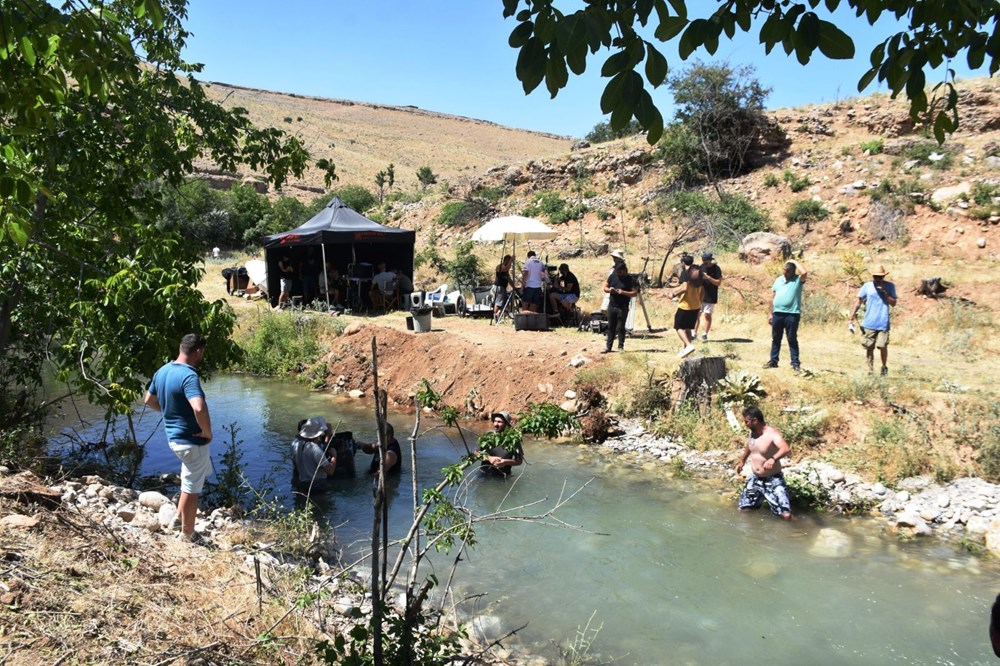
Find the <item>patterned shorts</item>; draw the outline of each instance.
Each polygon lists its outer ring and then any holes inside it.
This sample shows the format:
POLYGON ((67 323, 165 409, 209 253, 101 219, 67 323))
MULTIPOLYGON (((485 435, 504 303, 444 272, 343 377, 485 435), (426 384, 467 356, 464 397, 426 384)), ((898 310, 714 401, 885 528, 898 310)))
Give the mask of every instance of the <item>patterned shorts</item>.
POLYGON ((738 508, 743 509, 760 508, 765 498, 772 513, 779 516, 791 513, 787 489, 782 473, 771 477, 758 477, 752 472, 740 496, 738 508))

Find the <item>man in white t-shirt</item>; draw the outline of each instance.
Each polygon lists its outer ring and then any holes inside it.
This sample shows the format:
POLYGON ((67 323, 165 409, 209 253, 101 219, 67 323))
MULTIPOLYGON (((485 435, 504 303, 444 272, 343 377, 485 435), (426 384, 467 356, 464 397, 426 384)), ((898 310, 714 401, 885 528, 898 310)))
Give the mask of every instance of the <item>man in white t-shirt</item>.
POLYGON ((545 266, 537 257, 535 251, 528 251, 527 259, 523 267, 522 279, 524 290, 522 301, 524 308, 527 312, 539 312, 544 302, 543 285, 549 282, 549 277, 545 266))

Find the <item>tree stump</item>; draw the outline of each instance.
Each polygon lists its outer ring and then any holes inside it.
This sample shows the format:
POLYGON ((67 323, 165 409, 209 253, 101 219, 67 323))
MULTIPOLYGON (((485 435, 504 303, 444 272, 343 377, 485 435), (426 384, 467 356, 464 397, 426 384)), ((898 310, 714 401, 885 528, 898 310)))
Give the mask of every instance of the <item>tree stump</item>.
POLYGON ((724 378, 726 374, 726 367, 725 356, 708 356, 695 358, 683 361, 678 369, 675 380, 673 394, 673 409, 677 410, 680 406, 692 400, 699 410, 710 403, 712 393, 718 381, 724 378))
POLYGON ((917 295, 924 295, 932 298, 936 298, 940 294, 946 291, 946 287, 941 284, 941 277, 934 277, 932 278, 926 278, 921 280, 921 283, 917 290, 917 295))

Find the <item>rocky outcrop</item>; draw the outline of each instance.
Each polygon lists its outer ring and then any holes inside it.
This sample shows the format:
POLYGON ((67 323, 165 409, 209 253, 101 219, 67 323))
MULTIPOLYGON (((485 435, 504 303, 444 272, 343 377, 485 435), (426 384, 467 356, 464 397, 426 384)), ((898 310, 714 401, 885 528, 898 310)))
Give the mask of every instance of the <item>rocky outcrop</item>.
POLYGON ((740 259, 752 264, 758 264, 776 260, 783 260, 791 256, 791 245, 786 237, 768 232, 756 232, 746 236, 741 242, 739 249, 739 255, 740 259))

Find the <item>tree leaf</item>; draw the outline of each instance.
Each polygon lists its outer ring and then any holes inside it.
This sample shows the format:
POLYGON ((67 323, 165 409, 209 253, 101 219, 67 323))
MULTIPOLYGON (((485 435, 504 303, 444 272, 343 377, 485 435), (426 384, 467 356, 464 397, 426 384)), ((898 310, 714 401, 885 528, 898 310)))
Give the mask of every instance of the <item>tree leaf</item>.
POLYGON ((826 57, 834 60, 843 59, 853 59, 855 52, 855 47, 851 37, 833 23, 820 20, 819 25, 819 40, 818 45, 819 49, 826 57))
POLYGON ((651 44, 646 42, 646 64, 645 68, 646 78, 654 87, 661 85, 665 79, 668 72, 668 64, 666 58, 651 44))
POLYGON ((558 25, 556 41, 560 51, 565 54, 575 51, 586 46, 588 33, 586 22, 581 14, 570 14, 562 19, 558 25))
POLYGON ((684 29, 688 24, 687 18, 679 17, 669 17, 663 20, 654 32, 654 36, 661 41, 668 41, 672 39, 684 29))
POLYGON ((878 69, 873 67, 873 68, 867 71, 861 78, 858 83, 858 91, 861 92, 865 90, 870 84, 878 73, 878 69))
POLYGON ((520 23, 511 33, 508 39, 508 44, 513 48, 521 48, 533 34, 533 23, 529 22, 520 23))
POLYGON ((625 78, 623 74, 619 73, 612 78, 606 86, 600 101, 600 106, 602 113, 607 114, 612 112, 622 100, 622 89, 625 78))
POLYGON ((628 59, 628 53, 623 50, 610 55, 602 66, 601 75, 604 77, 609 77, 617 75, 627 67, 628 59))
POLYGON ((21 51, 27 64, 31 67, 34 67, 36 62, 36 55, 33 44, 28 36, 21 37, 21 51))
POLYGON ((556 97, 559 90, 566 86, 568 79, 568 74, 565 63, 561 58, 557 56, 549 57, 546 67, 545 76, 546 86, 549 91, 552 98, 556 97))

